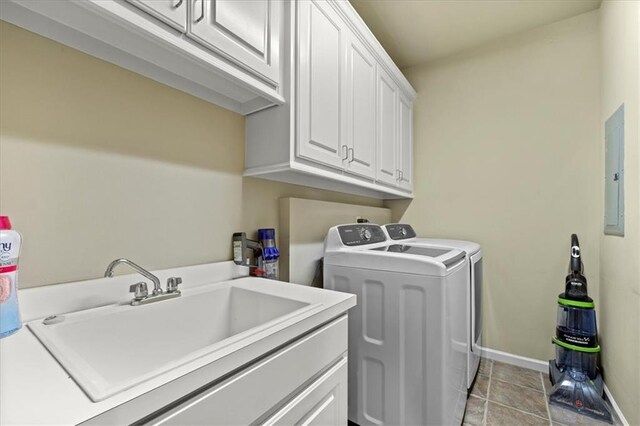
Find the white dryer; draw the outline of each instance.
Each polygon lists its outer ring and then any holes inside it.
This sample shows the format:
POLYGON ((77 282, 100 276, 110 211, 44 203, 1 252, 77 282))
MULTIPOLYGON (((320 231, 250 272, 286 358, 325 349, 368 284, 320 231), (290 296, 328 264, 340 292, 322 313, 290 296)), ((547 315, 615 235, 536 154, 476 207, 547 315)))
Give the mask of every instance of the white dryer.
POLYGON ((395 223, 382 226, 386 236, 397 243, 419 245, 427 247, 439 247, 459 249, 465 252, 469 259, 469 280, 466 293, 467 317, 467 388, 470 389, 477 374, 481 353, 482 331, 482 307, 483 273, 483 257, 480 245, 474 242, 446 239, 421 238, 417 237, 412 225, 395 223))
POLYGON ((462 250, 431 248, 389 241, 380 226, 371 224, 352 224, 331 227, 325 240, 324 261, 324 287, 357 295, 358 305, 349 312, 349 363, 348 368, 349 420, 359 425, 437 425, 461 423, 466 402, 466 308, 459 301, 465 297, 469 271, 467 255, 462 250))

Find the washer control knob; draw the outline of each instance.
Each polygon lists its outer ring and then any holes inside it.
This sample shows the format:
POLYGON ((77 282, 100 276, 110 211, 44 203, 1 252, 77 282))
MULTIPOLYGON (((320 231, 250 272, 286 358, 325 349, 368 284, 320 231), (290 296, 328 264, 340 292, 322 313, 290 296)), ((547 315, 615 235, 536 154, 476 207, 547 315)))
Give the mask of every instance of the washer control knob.
POLYGON ((365 228, 366 229, 362 229, 360 235, 363 240, 367 241, 371 239, 372 235, 370 230, 365 228))
POLYGON ((407 235, 407 231, 405 227, 401 227, 399 233, 400 231, 400 233, 402 237, 406 237, 407 235))

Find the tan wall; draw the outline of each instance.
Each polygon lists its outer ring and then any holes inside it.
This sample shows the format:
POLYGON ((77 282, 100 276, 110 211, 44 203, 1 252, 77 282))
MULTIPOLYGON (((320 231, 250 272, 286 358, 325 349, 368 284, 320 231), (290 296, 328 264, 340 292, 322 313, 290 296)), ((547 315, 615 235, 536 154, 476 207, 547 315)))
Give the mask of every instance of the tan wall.
POLYGON ((431 64, 407 69, 405 73, 419 95, 415 104, 415 199, 408 207, 405 201, 389 203, 394 209, 394 218, 414 224, 419 235, 473 240, 482 245, 485 258, 484 345, 490 348, 543 360, 552 358, 553 350, 550 339, 555 329, 556 297, 563 289, 569 259, 570 233, 578 233, 582 245, 591 294, 597 297, 598 281, 600 211, 596 202, 600 188, 599 163, 599 54, 598 15, 595 11, 499 41, 482 48, 431 64))
POLYGON ((598 312, 600 325, 600 339, 605 380, 628 421, 632 425, 640 425, 640 364, 638 360, 640 352, 640 140, 639 124, 640 120, 640 40, 640 2, 604 1, 601 6, 602 74, 601 97, 601 118, 600 151, 604 165, 604 123, 623 102, 625 106, 625 162, 624 166, 625 220, 625 237, 605 236, 600 231, 600 307, 598 312))
POLYGON ((9 216, 24 238, 20 276, 21 288, 101 276, 108 262, 118 257, 127 257, 148 268, 153 269, 231 259, 231 235, 235 231, 278 225, 278 198, 290 196, 380 206, 380 201, 242 177, 244 153, 244 118, 238 115, 8 24, 0 21, 0 212, 9 216))
POLYGON ((391 219, 391 210, 387 208, 374 207, 294 198, 281 198, 280 203, 280 224, 282 248, 280 262, 280 276, 296 283, 321 286, 320 275, 316 276, 319 265, 318 261, 323 257, 324 241, 328 229, 337 225, 355 222, 357 218, 365 218, 372 223, 381 224, 389 223, 391 219))

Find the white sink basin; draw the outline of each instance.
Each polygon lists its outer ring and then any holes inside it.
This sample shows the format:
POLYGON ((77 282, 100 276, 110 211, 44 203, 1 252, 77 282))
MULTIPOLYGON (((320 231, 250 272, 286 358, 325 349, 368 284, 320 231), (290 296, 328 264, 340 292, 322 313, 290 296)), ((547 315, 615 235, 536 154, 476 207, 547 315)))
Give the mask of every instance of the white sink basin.
POLYGON ((248 340, 257 333, 273 328, 287 319, 300 315, 315 307, 308 303, 235 287, 231 283, 185 292, 181 297, 141 306, 115 305, 83 311, 66 315, 63 321, 55 324, 44 325, 41 320, 31 322, 27 325, 93 401, 99 401, 163 373, 234 344, 248 340))

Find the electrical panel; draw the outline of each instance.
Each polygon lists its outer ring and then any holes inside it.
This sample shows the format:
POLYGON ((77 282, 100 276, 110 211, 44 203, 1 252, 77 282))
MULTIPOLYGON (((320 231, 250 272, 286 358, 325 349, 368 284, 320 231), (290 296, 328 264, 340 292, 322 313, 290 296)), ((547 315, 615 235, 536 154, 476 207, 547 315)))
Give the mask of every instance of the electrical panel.
POLYGON ((604 233, 610 235, 624 236, 624 105, 621 105, 618 109, 605 123, 605 210, 604 233))

